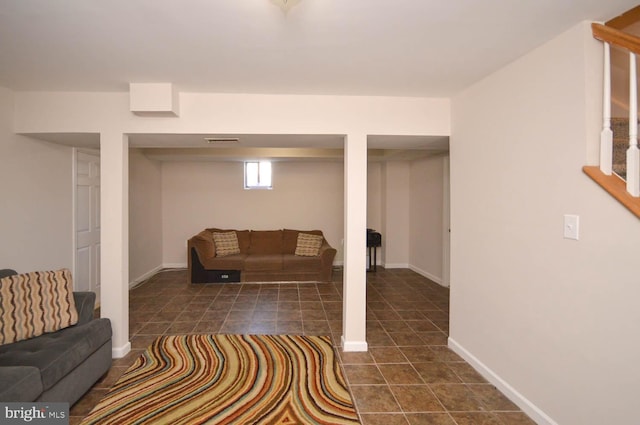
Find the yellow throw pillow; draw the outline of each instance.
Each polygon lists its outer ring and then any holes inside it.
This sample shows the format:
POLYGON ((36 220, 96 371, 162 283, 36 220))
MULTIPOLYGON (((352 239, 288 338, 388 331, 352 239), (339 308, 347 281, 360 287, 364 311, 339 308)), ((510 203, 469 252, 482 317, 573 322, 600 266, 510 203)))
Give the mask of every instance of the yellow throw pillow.
POLYGON ((73 296, 73 289, 71 273, 67 268, 56 271, 42 271, 10 276, 0 279, 0 345, 7 344, 34 337, 68 327, 77 323, 78 315, 73 296))
POLYGON ((215 254, 217 257, 221 257, 240 253, 240 250, 237 235, 235 231, 230 232, 218 233, 214 232, 213 236, 215 248, 215 254))
POLYGON ((302 256, 319 256, 319 250, 322 245, 323 241, 323 236, 303 233, 298 233, 297 244, 295 252, 295 255, 302 256))

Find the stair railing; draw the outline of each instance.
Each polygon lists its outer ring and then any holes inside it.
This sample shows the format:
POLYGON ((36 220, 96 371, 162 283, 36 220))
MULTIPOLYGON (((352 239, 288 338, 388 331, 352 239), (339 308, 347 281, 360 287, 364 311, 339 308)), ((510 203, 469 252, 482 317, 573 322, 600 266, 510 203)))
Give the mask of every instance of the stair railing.
POLYGON ((638 125, 637 112, 638 108, 637 89, 636 54, 630 51, 630 73, 629 122, 629 147, 626 154, 626 168, 627 190, 633 197, 640 197, 640 150, 638 147, 638 125))
POLYGON ((640 197, 640 150, 638 144, 638 110, 637 87, 636 54, 640 54, 640 38, 614 28, 600 24, 594 22, 592 29, 594 37, 604 43, 603 123, 603 127, 600 139, 600 167, 585 167, 585 172, 640 217, 637 211, 640 197), (612 189, 605 186, 604 182, 614 186, 619 186, 615 179, 620 179, 613 175, 613 133, 611 127, 611 63, 610 52, 611 46, 616 46, 629 51, 630 63, 629 121, 629 144, 626 154, 626 195, 618 196, 614 192, 619 191, 618 187, 612 189), (629 199, 620 199, 630 197, 636 200, 630 201, 636 205, 632 207, 628 206, 629 199), (601 176, 595 176, 593 168, 599 169, 601 176))
POLYGON ((611 126, 611 71, 610 44, 604 41, 604 64, 603 99, 603 128, 600 139, 600 169, 604 174, 608 176, 612 175, 613 163, 613 132, 611 126))

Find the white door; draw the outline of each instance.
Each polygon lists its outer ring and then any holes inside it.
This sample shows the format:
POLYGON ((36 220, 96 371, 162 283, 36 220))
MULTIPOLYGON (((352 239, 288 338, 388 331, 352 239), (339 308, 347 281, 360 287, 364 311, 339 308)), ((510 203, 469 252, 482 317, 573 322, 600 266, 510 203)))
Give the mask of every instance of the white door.
POLYGON ((76 158, 75 230, 76 244, 74 280, 75 291, 92 291, 96 293, 96 297, 98 304, 100 299, 100 156, 78 151, 76 158))

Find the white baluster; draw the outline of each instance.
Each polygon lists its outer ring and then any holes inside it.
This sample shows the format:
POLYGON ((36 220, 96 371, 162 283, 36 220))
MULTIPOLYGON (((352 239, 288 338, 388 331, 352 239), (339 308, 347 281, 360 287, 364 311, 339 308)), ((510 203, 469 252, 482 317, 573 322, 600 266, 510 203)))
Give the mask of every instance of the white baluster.
POLYGON ((603 104, 603 128, 601 133, 600 148, 600 169, 603 174, 608 175, 612 175, 613 149, 613 135, 611 127, 611 77, 610 44, 605 42, 604 45, 604 59, 603 104))
POLYGON ((636 61, 636 55, 630 52, 630 86, 629 109, 629 147, 627 151, 627 166, 626 170, 627 176, 627 190, 633 197, 640 197, 640 151, 638 147, 638 117, 637 84, 636 61))

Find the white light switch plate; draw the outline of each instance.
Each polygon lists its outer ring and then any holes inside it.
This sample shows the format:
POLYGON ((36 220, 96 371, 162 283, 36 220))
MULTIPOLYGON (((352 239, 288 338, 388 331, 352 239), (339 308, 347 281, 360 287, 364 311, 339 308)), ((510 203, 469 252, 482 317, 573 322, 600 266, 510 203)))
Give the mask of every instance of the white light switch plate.
POLYGON ((579 216, 575 215, 564 215, 564 238, 568 239, 579 240, 579 216))

